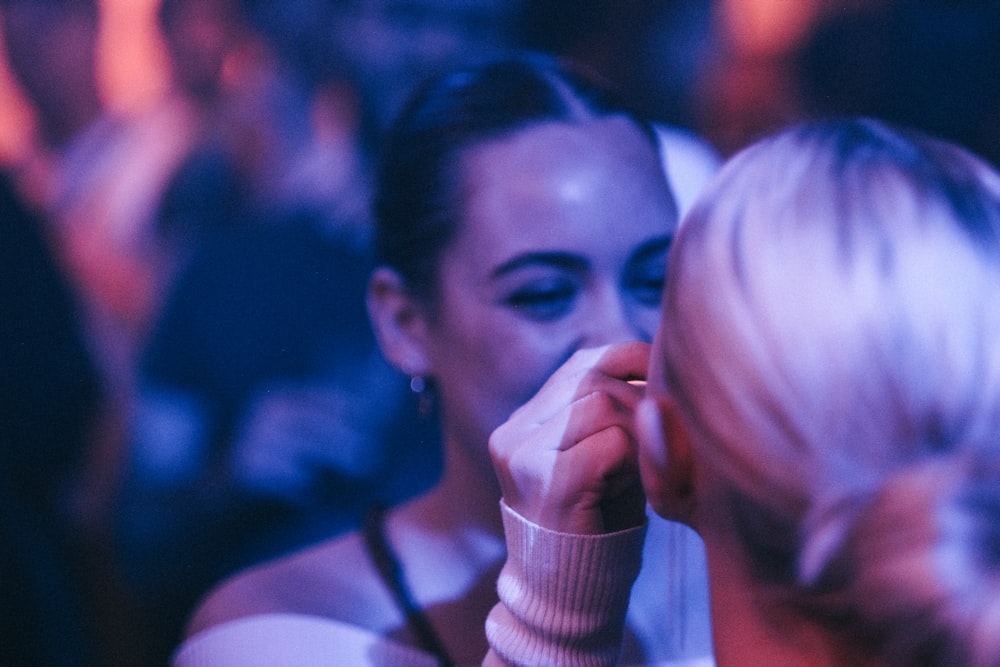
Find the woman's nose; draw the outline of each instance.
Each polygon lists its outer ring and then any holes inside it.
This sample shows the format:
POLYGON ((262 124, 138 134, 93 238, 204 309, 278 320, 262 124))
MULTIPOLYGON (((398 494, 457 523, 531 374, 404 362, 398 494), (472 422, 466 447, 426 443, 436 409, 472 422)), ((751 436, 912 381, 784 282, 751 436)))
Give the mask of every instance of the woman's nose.
POLYGON ((638 325, 631 316, 626 303, 618 290, 606 289, 595 296, 593 307, 587 315, 585 347, 595 347, 613 343, 639 339, 643 338, 643 333, 638 325))

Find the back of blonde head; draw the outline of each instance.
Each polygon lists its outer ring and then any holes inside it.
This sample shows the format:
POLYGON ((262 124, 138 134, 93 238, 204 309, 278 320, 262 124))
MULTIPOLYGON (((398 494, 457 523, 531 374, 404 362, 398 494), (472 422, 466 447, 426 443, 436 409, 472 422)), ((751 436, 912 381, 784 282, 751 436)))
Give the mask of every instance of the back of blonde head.
POLYGON ((732 525, 755 567, 754 575, 793 608, 841 630, 859 652, 896 664, 1000 665, 1000 177, 982 161, 951 145, 896 131, 871 120, 857 119, 800 125, 747 149, 726 166, 685 221, 671 254, 662 337, 667 385, 689 418, 698 453, 729 485, 718 509, 732 525))

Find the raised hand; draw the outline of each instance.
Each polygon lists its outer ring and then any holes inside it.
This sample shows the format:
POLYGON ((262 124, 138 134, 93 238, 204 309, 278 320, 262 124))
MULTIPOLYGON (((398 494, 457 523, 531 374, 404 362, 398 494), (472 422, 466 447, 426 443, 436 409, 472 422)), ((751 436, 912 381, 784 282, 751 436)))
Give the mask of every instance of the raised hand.
POLYGON ((523 517, 548 529, 566 533, 595 534, 611 532, 643 523, 645 502, 639 478, 636 442, 633 432, 633 413, 644 392, 644 382, 650 349, 648 343, 630 342, 577 351, 546 383, 537 394, 494 431, 490 439, 490 451, 506 504, 523 517))

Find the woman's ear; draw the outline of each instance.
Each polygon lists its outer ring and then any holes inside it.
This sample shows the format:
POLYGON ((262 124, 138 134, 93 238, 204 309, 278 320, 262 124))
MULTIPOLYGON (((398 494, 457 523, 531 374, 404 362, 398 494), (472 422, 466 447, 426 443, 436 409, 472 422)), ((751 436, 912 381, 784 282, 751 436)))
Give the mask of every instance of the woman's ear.
POLYGON ((427 322, 425 309, 406 288, 402 277, 391 268, 381 267, 374 271, 369 282, 367 294, 367 307, 374 331, 383 354, 390 363, 407 376, 426 376, 431 372, 427 350, 427 322))
POLYGON ((692 444, 690 433, 675 401, 663 396, 647 396, 638 405, 636 411, 636 433, 639 443, 640 471, 644 488, 650 504, 657 513, 665 518, 690 524, 694 512, 695 496, 695 480, 692 444))

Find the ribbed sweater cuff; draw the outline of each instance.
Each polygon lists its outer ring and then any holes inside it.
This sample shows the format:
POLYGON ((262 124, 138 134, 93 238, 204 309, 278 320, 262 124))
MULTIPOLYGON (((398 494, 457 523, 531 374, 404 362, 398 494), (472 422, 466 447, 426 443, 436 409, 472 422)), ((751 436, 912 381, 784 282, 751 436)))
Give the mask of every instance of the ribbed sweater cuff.
POLYGON ((619 654, 631 587, 640 569, 645 526, 603 535, 575 535, 555 532, 527 521, 501 501, 508 551, 507 560, 498 580, 499 603, 487 619, 486 631, 492 649, 506 664, 535 666, 560 664, 586 666, 613 665, 619 654))

